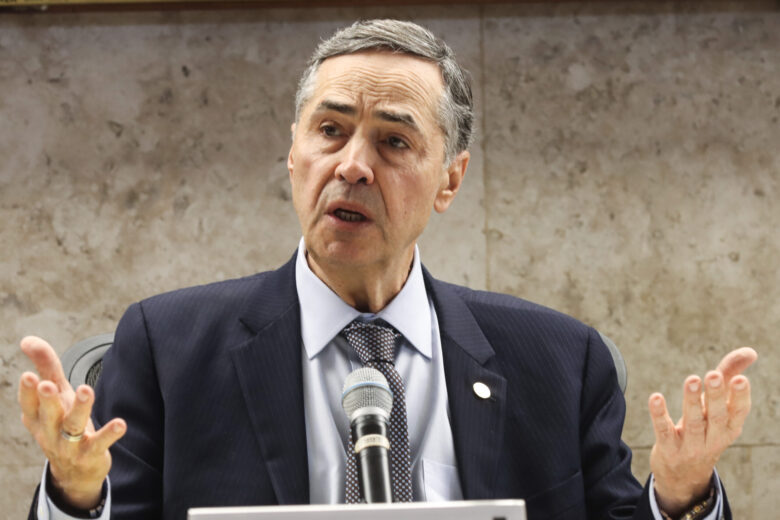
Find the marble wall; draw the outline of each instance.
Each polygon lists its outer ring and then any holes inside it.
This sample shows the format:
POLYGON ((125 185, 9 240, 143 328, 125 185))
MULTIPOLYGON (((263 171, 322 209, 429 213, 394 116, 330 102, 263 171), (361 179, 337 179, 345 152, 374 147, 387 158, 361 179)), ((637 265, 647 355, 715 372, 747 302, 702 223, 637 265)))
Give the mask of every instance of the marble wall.
POLYGON ((777 2, 662 3, 611 2, 403 8, 53 14, 0 14, 0 376, 3 443, 0 448, 0 508, 6 518, 22 518, 41 470, 42 458, 17 416, 16 389, 19 374, 30 366, 17 347, 25 334, 43 335, 60 351, 79 339, 113 329, 125 307, 138 299, 173 288, 244 275, 277 266, 291 255, 299 236, 285 165, 296 80, 317 40, 357 18, 394 16, 420 21, 448 41, 473 75, 478 112, 478 134, 464 188, 450 212, 433 218, 420 244, 425 264, 439 277, 466 285, 514 294, 568 312, 609 334, 621 347, 629 368, 628 413, 623 439, 635 450, 635 473, 644 480, 653 438, 646 412, 646 399, 653 390, 664 391, 678 415, 681 382, 689 371, 704 373, 732 346, 753 345, 762 357, 750 371, 755 405, 743 435, 718 464, 738 519, 771 518, 780 507, 779 399, 773 370, 780 368, 775 341, 780 337, 779 209, 780 185, 780 12, 777 2))

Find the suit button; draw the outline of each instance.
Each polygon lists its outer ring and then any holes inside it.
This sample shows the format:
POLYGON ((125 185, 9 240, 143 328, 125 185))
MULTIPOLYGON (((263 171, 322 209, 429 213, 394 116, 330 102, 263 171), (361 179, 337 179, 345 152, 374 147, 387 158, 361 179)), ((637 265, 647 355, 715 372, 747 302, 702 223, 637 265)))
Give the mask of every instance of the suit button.
POLYGON ((481 399, 486 399, 490 398, 491 394, 489 387, 485 384, 481 382, 475 382, 472 387, 475 395, 481 399))

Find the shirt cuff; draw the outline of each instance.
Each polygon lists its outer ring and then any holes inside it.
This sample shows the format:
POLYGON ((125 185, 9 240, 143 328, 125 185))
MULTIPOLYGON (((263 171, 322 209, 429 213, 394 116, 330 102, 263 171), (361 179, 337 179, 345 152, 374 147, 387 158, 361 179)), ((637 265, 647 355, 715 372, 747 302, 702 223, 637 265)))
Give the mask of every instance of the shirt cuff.
MULTIPOLYGON (((720 480, 716 469, 715 468, 713 477, 715 484, 715 506, 711 513, 701 520, 717 520, 721 518, 723 514, 723 495, 720 480)), ((651 510, 655 520, 663 520, 656 498, 654 487, 654 475, 651 474, 649 483, 650 489, 649 498, 651 510)))
MULTIPOLYGON (((49 496, 47 488, 47 484, 48 460, 44 466, 38 499, 37 516, 37 520, 81 520, 80 518, 69 515, 59 509, 53 502, 49 496)), ((100 520, 109 520, 110 516, 111 502, 111 489, 110 480, 107 476, 106 481, 106 492, 105 503, 101 515, 94 518, 100 520)))

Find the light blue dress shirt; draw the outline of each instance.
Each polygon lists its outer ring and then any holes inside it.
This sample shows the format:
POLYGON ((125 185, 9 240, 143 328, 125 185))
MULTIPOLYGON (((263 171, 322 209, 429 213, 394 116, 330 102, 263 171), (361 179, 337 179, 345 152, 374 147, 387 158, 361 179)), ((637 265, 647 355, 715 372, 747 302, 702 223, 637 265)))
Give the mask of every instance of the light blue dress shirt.
MULTIPOLYGON (((451 428, 438 322, 433 304, 425 288, 418 250, 416 246, 411 272, 403 288, 389 304, 377 314, 361 313, 347 304, 312 272, 307 263, 305 245, 301 238, 296 263, 296 285, 300 304, 303 357, 302 361, 310 494, 310 503, 343 503, 346 468, 346 441, 350 426, 341 406, 341 391, 344 379, 353 370, 363 366, 356 354, 339 333, 353 320, 381 318, 399 331, 403 336, 396 354, 395 364, 405 383, 412 466, 413 493, 415 501, 447 501, 463 499, 458 476, 451 428)), ((51 501, 46 490, 45 467, 41 487, 46 499, 38 502, 38 520, 77 520, 61 512, 51 501)), ((722 494, 718 480, 716 509, 704 520, 715 520, 722 515, 722 494)), ((101 520, 110 519, 111 490, 109 479, 107 501, 101 520)), ((651 508, 657 520, 662 520, 654 493, 650 493, 651 508)))
POLYGON ((301 312, 301 325, 304 351, 303 366, 304 400, 309 468, 310 499, 312 503, 343 503, 346 468, 346 442, 350 425, 341 405, 341 393, 344 380, 350 372, 363 366, 356 353, 339 333, 353 320, 381 318, 401 333, 403 337, 396 351, 395 366, 404 381, 412 462, 413 495, 416 501, 459 500, 462 496, 456 466, 438 324, 434 308, 425 288, 418 252, 416 247, 411 271, 403 288, 387 306, 376 314, 361 313, 347 304, 312 272, 307 263, 304 243, 301 239, 296 262, 296 282, 301 312))

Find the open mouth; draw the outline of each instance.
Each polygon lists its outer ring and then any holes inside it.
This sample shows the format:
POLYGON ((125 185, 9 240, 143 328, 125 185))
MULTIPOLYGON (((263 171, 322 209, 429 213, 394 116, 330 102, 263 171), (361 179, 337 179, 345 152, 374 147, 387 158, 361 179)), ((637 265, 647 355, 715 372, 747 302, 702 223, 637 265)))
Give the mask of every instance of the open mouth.
POLYGON ((337 209, 333 211, 333 215, 339 219, 348 222, 359 222, 367 220, 363 214, 343 209, 337 209))

